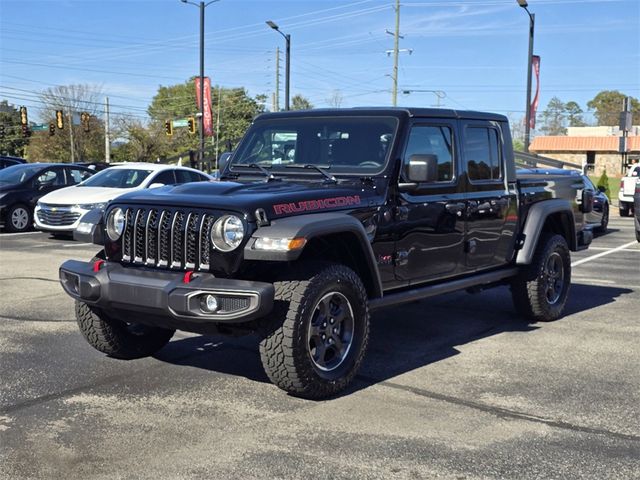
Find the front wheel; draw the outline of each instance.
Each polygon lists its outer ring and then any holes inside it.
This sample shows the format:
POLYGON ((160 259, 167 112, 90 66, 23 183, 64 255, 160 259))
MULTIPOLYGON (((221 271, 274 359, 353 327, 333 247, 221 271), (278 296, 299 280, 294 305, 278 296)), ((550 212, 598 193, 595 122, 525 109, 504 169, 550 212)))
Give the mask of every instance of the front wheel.
POLYGON ((110 317, 104 311, 91 307, 85 303, 76 301, 75 307, 76 317, 81 333, 92 347, 112 357, 122 359, 131 359, 149 356, 164 347, 171 339, 175 331, 136 323, 131 323, 110 317))
POLYGON ((18 204, 13 206, 8 210, 7 219, 7 227, 9 231, 18 233, 28 231, 31 225, 31 211, 26 205, 18 204))
POLYGON ((265 371, 272 382, 280 388, 294 395, 306 398, 321 399, 335 394, 349 385, 361 365, 367 347, 369 331, 369 315, 366 291, 358 275, 350 269, 342 265, 326 263, 311 263, 301 265, 300 272, 289 279, 274 283, 276 293, 274 310, 269 318, 265 320, 260 343, 260 354, 265 371))
POLYGON ((622 202, 620 202, 619 211, 619 215, 622 217, 628 217, 630 214, 630 209, 629 205, 622 202))
POLYGON ((571 281, 571 263, 569 249, 565 239, 561 236, 548 233, 541 235, 531 264, 522 267, 521 271, 511 284, 512 298, 517 311, 531 321, 554 321, 562 315, 567 299, 571 281))

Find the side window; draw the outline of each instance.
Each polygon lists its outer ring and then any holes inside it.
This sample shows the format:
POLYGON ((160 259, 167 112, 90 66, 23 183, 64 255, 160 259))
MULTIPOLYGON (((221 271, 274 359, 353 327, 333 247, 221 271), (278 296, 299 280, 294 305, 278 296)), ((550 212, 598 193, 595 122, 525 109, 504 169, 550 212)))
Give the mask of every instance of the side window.
POLYGON ((450 128, 446 126, 438 126, 416 125, 411 130, 403 161, 404 165, 408 165, 411 156, 418 154, 429 154, 437 156, 437 182, 451 182, 454 176, 453 148, 452 147, 452 132, 450 128))
POLYGON ((475 127, 468 127, 465 132, 464 147, 467 160, 467 169, 470 180, 495 180, 501 178, 500 144, 497 130, 493 128, 475 127))
MULTIPOLYGON (((157 183, 161 183, 164 185, 171 185, 176 183, 173 172, 172 170, 167 170, 159 173, 156 177, 151 180, 150 184, 157 183)), ((179 180, 178 183, 182 183, 179 180)))
POLYGON ((36 186, 64 186, 65 182, 64 175, 62 169, 50 169, 46 170, 39 175, 36 180, 36 186))
POLYGON ((197 173, 186 170, 176 170, 176 175, 178 183, 183 183, 196 182, 206 180, 206 178, 202 176, 197 173))
POLYGON ((67 175, 67 185, 74 185, 79 183, 91 176, 91 172, 85 170, 70 168, 66 169, 67 175))

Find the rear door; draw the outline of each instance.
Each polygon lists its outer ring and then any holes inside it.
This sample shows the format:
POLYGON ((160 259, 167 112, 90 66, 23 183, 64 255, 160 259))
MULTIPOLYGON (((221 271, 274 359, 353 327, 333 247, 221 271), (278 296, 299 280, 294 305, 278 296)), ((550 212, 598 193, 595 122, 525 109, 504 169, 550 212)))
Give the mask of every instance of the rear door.
POLYGON ((504 265, 511 259, 517 225, 517 194, 515 182, 515 175, 511 174, 513 158, 508 150, 511 146, 510 137, 505 138, 500 123, 492 121, 478 120, 461 120, 464 167, 466 171, 465 179, 466 201, 466 228, 465 247, 467 272, 504 265))
POLYGON ((459 175, 457 123, 454 119, 430 119, 414 119, 403 152, 401 181, 407 181, 404 174, 412 154, 428 154, 437 156, 438 172, 437 181, 419 184, 415 190, 399 194, 395 225, 396 243, 395 274, 398 280, 412 284, 434 280, 455 275, 464 267, 464 188, 459 175))

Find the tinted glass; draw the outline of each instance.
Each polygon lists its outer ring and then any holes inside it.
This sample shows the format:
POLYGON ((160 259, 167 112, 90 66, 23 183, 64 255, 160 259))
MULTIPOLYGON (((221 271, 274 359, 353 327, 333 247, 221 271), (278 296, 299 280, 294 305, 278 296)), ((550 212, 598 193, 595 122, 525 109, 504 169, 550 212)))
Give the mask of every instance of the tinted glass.
POLYGON ((161 172, 159 174, 154 177, 151 181, 151 183, 161 183, 164 185, 171 185, 176 183, 173 172, 172 170, 169 170, 161 172))
POLYGON ((333 116, 274 120, 255 123, 249 132, 232 161, 231 169, 240 164, 257 164, 266 168, 271 168, 280 174, 296 172, 286 166, 302 166, 310 164, 330 169, 332 174, 347 173, 365 174, 379 172, 386 163, 389 148, 393 141, 398 119, 387 117, 339 117, 333 116))
POLYGON ((20 183, 24 181, 29 178, 39 170, 42 169, 42 166, 30 165, 16 165, 5 168, 0 171, 0 183, 9 184, 15 184, 20 183))
POLYGON ((108 168, 94 175, 80 186, 96 187, 119 188, 133 188, 138 186, 153 172, 149 170, 133 169, 119 168, 108 168))
POLYGON ((414 126, 411 130, 407 146, 404 157, 404 164, 408 165, 411 156, 418 154, 428 154, 437 156, 438 174, 437 181, 442 182, 447 182, 452 180, 454 175, 452 142, 452 133, 450 128, 443 126, 414 126))
POLYGON ((207 180, 207 178, 201 175, 196 172, 185 170, 176 170, 176 175, 178 183, 182 183, 195 182, 207 180))
POLYGON ((77 184, 85 180, 90 177, 92 173, 88 171, 80 169, 69 168, 67 171, 67 183, 71 185, 77 184))
POLYGON ((65 182, 64 173, 62 169, 47 169, 41 173, 37 176, 36 181, 37 185, 42 186, 64 186, 65 182))
POLYGON ((468 175, 471 180, 489 180, 501 178, 500 159, 500 152, 498 136, 496 130, 491 128, 468 127, 465 132, 465 139, 464 143, 468 175))

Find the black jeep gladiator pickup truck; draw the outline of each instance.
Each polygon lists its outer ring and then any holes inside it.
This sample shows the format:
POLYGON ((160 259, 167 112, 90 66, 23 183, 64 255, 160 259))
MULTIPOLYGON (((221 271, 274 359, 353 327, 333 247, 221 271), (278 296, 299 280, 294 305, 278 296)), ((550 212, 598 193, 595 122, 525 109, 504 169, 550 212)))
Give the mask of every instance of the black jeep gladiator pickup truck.
POLYGON ((487 113, 431 109, 373 108, 272 113, 258 116, 230 158, 221 167, 221 181, 185 184, 126 194, 111 202, 103 213, 88 212, 75 234, 104 248, 91 262, 67 261, 60 267, 60 281, 65 291, 75 299, 79 328, 93 348, 117 358, 132 358, 150 355, 164 346, 177 329, 208 334, 258 334, 263 367, 274 384, 292 394, 308 398, 325 398, 347 387, 361 365, 368 344, 370 311, 461 289, 478 290, 499 285, 510 285, 516 309, 530 321, 549 321, 560 317, 568 297, 571 274, 570 252, 587 247, 593 235, 582 224, 591 203, 584 192, 581 177, 530 172, 517 177, 508 122, 504 116, 487 113))

